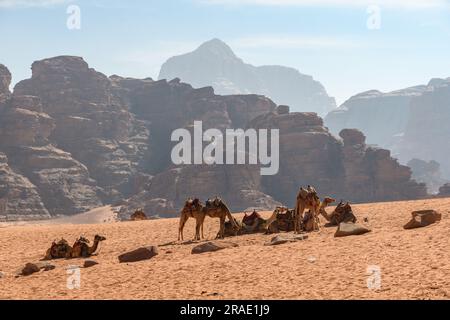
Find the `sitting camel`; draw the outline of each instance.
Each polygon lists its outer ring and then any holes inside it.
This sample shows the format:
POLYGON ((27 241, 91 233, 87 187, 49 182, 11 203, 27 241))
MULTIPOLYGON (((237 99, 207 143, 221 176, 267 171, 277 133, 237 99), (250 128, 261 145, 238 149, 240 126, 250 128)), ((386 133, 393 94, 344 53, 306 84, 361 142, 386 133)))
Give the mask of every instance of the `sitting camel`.
POLYGON ((353 212, 351 207, 348 202, 344 204, 342 201, 338 204, 334 211, 330 214, 327 214, 325 208, 336 200, 326 197, 322 203, 319 211, 322 216, 328 221, 330 226, 337 226, 343 222, 349 223, 349 222, 353 223, 357 223, 357 219, 353 212))
POLYGON ((261 217, 261 215, 255 210, 250 214, 244 213, 245 215, 242 220, 242 223, 233 217, 234 222, 238 229, 234 227, 231 221, 225 222, 224 233, 226 237, 233 236, 263 232, 266 232, 267 228, 267 220, 261 217))
POLYGON ((62 238, 59 242, 54 241, 51 246, 47 251, 44 260, 62 259, 79 258, 85 258, 90 256, 94 254, 97 249, 100 242, 106 240, 106 238, 102 236, 96 235, 94 239, 94 245, 90 248, 88 244, 90 242, 86 238, 82 237, 76 240, 73 246, 70 246, 66 240, 62 238))
POLYGON ((100 242, 106 240, 106 238, 102 236, 98 235, 97 234, 94 238, 94 242, 93 246, 89 247, 89 240, 83 237, 81 237, 76 241, 72 247, 72 252, 71 257, 74 258, 85 258, 89 257, 93 255, 97 249, 100 242))
POLYGON ((181 214, 179 224, 178 241, 183 240, 183 233, 184 227, 186 223, 189 218, 194 218, 196 221, 196 232, 194 240, 200 240, 200 228, 201 230, 201 235, 204 239, 203 229, 203 225, 205 217, 204 207, 200 200, 196 198, 196 199, 189 198, 185 203, 184 207, 181 211, 181 214))
POLYGON ((144 211, 141 208, 137 210, 130 216, 131 221, 143 221, 148 219, 144 211))
POLYGON ((213 218, 220 218, 220 228, 218 233, 215 239, 221 238, 222 240, 225 236, 225 221, 227 217, 230 221, 235 229, 239 230, 238 226, 235 222, 235 220, 231 214, 231 212, 225 203, 218 196, 214 199, 208 199, 204 208, 204 212, 206 216, 213 218))
POLYGON ((267 220, 267 224, 266 233, 270 234, 273 233, 278 233, 282 231, 287 232, 294 231, 294 225, 295 221, 294 217, 295 215, 295 211, 291 210, 286 207, 277 207, 274 211, 272 216, 267 220))
POLYGON ((294 232, 299 234, 302 229, 302 226, 306 219, 306 222, 310 221, 311 226, 308 226, 309 229, 314 230, 319 230, 320 226, 318 216, 320 204, 320 200, 314 187, 308 186, 307 189, 301 188, 297 196, 295 214, 294 232), (305 209, 309 209, 310 213, 306 215, 306 217, 303 216, 305 209))

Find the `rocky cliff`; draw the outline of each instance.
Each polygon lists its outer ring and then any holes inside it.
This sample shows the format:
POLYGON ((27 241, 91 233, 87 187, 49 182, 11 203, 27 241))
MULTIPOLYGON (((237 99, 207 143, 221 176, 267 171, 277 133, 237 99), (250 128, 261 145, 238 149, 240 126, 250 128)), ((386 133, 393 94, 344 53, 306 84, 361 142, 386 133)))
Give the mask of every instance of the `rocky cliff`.
POLYGON ((5 67, 0 68, 1 98, 0 108, 0 219, 33 219, 81 212, 105 204, 122 204, 122 217, 142 206, 150 216, 175 216, 186 198, 192 195, 204 199, 218 195, 223 197, 233 210, 252 208, 270 209, 281 203, 292 204, 300 185, 314 184, 322 193, 355 201, 369 201, 418 198, 425 196, 425 187, 412 181, 409 169, 398 164, 387 151, 366 147, 363 134, 350 130, 342 133, 343 142, 335 137, 324 127, 322 119, 314 113, 290 113, 287 106, 277 106, 267 97, 256 95, 217 96, 211 87, 195 89, 178 79, 154 81, 150 79, 133 79, 116 76, 107 77, 91 68, 81 57, 62 56, 35 62, 32 66, 32 78, 17 83, 12 94, 8 89, 11 76, 5 67), (281 165, 279 175, 262 178, 259 165, 192 165, 174 166, 169 158, 173 144, 170 140, 171 131, 180 128, 191 129, 194 120, 202 120, 204 129, 213 128, 280 128, 281 165))
POLYGON ((226 95, 235 94, 259 94, 267 96, 277 103, 290 105, 293 110, 313 112, 323 115, 336 107, 334 98, 329 97, 321 83, 314 80, 311 76, 302 74, 295 69, 281 66, 266 66, 256 67, 246 63, 236 56, 230 47, 220 40, 214 39, 201 45, 197 50, 183 55, 170 58, 161 68, 159 79, 166 79, 170 80, 178 77, 196 87, 212 86, 217 93, 226 95))

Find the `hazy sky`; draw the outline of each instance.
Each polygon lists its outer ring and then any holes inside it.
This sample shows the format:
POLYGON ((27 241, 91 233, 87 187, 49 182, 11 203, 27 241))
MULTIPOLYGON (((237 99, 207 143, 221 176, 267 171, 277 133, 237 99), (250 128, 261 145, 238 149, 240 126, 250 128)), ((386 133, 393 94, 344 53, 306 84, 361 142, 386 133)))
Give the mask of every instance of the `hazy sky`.
POLYGON ((108 75, 115 74, 136 77, 157 77, 161 64, 171 56, 193 50, 203 42, 212 38, 220 38, 229 44, 238 56, 255 65, 272 64, 292 66, 322 82, 330 95, 336 97, 339 104, 358 92, 373 89, 388 91, 427 82, 431 77, 450 77, 450 0, 196 0, 135 0, 123 1, 113 0, 75 1, 53 0, 0 0, 0 61, 12 71, 14 83, 30 76, 30 66, 33 61, 57 55, 82 55, 90 66, 108 75), (69 30, 66 25, 68 17, 67 10, 70 5, 78 5, 81 13, 81 30, 69 30), (368 11, 369 5, 377 5, 381 10, 381 29, 368 29, 367 22, 371 15, 368 11))

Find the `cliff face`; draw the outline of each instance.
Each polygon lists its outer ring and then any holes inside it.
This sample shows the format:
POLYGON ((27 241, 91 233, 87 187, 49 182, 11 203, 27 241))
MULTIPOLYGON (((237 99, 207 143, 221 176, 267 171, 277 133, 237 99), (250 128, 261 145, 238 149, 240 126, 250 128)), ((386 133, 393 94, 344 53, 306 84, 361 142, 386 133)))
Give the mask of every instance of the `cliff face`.
MULTIPOLYGON (((444 179, 450 179, 450 163, 447 150, 444 146, 450 137, 450 130, 446 122, 450 119, 450 112, 448 107, 450 102, 450 78, 446 79, 433 79, 426 85, 413 87, 388 93, 382 93, 378 91, 370 91, 354 96, 337 109, 329 113, 325 118, 325 123, 335 135, 344 128, 356 128, 364 132, 367 136, 369 144, 377 144, 392 151, 395 156, 403 163, 407 163, 413 159, 421 161, 437 161, 441 166, 441 171, 444 179)), ((421 165, 413 166, 415 176, 421 181, 427 182, 429 189, 436 193, 439 183, 440 183, 434 173, 430 172, 429 176, 425 176, 421 165)))
POLYGON ((295 69, 281 66, 266 66, 256 67, 245 63, 237 57, 228 45, 216 38, 203 44, 193 52, 170 58, 161 68, 159 79, 172 79, 178 77, 196 87, 212 86, 217 93, 226 95, 235 94, 259 94, 267 96, 279 104, 286 104, 291 106, 293 110, 313 112, 323 115, 336 107, 334 98, 329 97, 321 84, 310 76, 302 74, 295 69))
POLYGON ((375 90, 362 93, 351 98, 337 109, 330 112, 324 119, 331 132, 337 135, 342 129, 349 128, 354 128, 363 131, 368 138, 368 144, 377 144, 386 148, 392 148, 399 140, 405 131, 408 120, 411 100, 415 97, 420 95, 426 90, 426 86, 419 86, 388 93, 382 93, 375 90))
POLYGON ((450 164, 448 142, 450 138, 450 128, 448 124, 450 120, 450 78, 443 80, 434 80, 433 85, 425 92, 411 101, 411 109, 404 136, 398 147, 398 151, 401 159, 408 160, 412 158, 417 158, 425 160, 434 160, 440 163, 443 176, 446 178, 450 178, 450 164))
POLYGON ((372 148, 365 145, 365 137, 360 131, 353 129, 347 129, 340 132, 342 141, 335 138, 323 125, 323 121, 316 114, 300 113, 285 114, 271 113, 257 118, 251 122, 250 126, 260 128, 280 128, 280 173, 275 176, 264 177, 263 190, 278 200, 293 205, 300 185, 313 184, 323 195, 327 194, 340 199, 347 199, 354 202, 379 201, 397 199, 413 199, 426 196, 426 190, 425 185, 417 183, 411 180, 411 172, 409 168, 401 165, 391 157, 388 150, 372 148))
POLYGON ((63 56, 35 62, 32 67, 32 77, 17 84, 12 95, 9 91, 10 74, 0 67, 0 94, 3 100, 0 104, 0 219, 33 219, 80 212, 105 204, 122 204, 121 216, 125 217, 139 207, 143 207, 150 215, 176 216, 187 197, 195 196, 203 200, 217 195, 223 197, 233 210, 252 208, 270 209, 281 203, 292 205, 300 185, 314 184, 321 193, 355 201, 364 201, 417 198, 424 195, 424 187, 411 181, 409 169, 391 159, 388 151, 369 148, 365 144, 363 134, 353 131, 343 132, 344 143, 333 136, 323 125, 323 120, 314 113, 290 113, 287 106, 278 107, 268 98, 256 95, 219 96, 209 87, 195 89, 177 79, 166 81, 140 80, 114 76, 108 77, 90 68, 82 58, 63 56), (220 166, 194 165, 174 166, 169 158, 173 144, 170 140, 172 131, 179 128, 191 129, 195 120, 203 121, 203 129, 216 128, 222 130, 229 128, 280 128, 280 172, 274 176, 261 177, 259 165, 220 166))

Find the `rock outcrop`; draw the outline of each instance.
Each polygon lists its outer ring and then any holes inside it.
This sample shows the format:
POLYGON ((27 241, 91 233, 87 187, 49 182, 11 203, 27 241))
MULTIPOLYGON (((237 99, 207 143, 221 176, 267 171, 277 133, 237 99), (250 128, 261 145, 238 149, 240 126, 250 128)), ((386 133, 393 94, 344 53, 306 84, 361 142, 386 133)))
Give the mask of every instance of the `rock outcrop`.
POLYGON ((427 196, 425 184, 419 184, 411 179, 411 172, 408 167, 400 165, 395 159, 391 158, 390 151, 367 146, 364 135, 356 129, 348 129, 341 132, 342 142, 335 138, 323 125, 323 120, 313 113, 303 113, 279 114, 274 112, 259 117, 252 121, 249 126, 257 128, 280 128, 280 172, 276 175, 263 178, 263 191, 271 195, 277 200, 293 206, 300 185, 314 185, 322 195, 332 195, 336 198, 347 199, 353 202, 364 202, 400 199, 414 199, 427 196))
POLYGON ((397 149, 401 159, 405 161, 414 158, 422 159, 427 161, 434 160, 440 163, 442 174, 444 178, 450 178, 450 160, 448 152, 448 142, 450 138, 450 128, 448 124, 450 120, 450 78, 444 80, 436 78, 425 92, 411 101, 411 109, 403 138, 397 149))
MULTIPOLYGON (((345 128, 356 128, 362 131, 367 137, 369 144, 377 144, 392 151, 394 155, 402 163, 407 163, 413 159, 420 159, 424 161, 435 161, 440 164, 443 179, 450 179, 450 161, 445 146, 450 137, 450 130, 447 124, 450 119, 450 110, 448 106, 450 102, 450 78, 445 79, 433 79, 427 84, 387 93, 382 93, 378 91, 370 91, 359 94, 351 98, 340 107, 328 114, 325 118, 325 123, 335 135, 345 128)), ((433 171, 425 177, 418 167, 419 171, 414 173, 414 177, 421 181, 426 182, 430 191, 435 194, 438 182, 433 171)), ((413 166, 413 171, 417 166, 413 166)))
POLYGON ((0 68, 0 93, 3 97, 0 107, 0 219, 34 219, 82 212, 104 204, 122 205, 120 216, 127 220, 136 209, 141 208, 151 217, 176 217, 186 198, 194 196, 204 200, 217 195, 225 199, 233 211, 252 209, 272 210, 283 203, 292 206, 300 185, 315 185, 322 195, 331 195, 356 202, 420 198, 425 195, 425 187, 411 180, 411 171, 391 158, 389 151, 367 147, 363 133, 355 130, 342 131, 343 142, 336 138, 324 127, 323 120, 314 113, 291 113, 287 105, 278 106, 265 96, 253 95, 220 96, 210 87, 195 89, 177 79, 171 80, 133 79, 116 76, 107 77, 91 68, 79 57, 61 56, 36 62, 32 66, 32 77, 17 84, 12 95, 9 91, 10 73, 0 68), (178 128, 192 129, 194 121, 202 121, 204 130, 211 128, 222 130, 233 128, 280 129, 280 172, 274 176, 260 176, 260 165, 173 165, 170 157, 172 148, 171 133, 178 128))
POLYGON ((425 183, 430 194, 436 194, 439 192, 439 188, 449 180, 444 179, 441 172, 439 163, 433 160, 429 161, 426 161, 418 159, 411 159, 406 165, 411 168, 413 174, 412 178, 418 182, 425 183))
POLYGON ((321 84, 310 76, 302 74, 295 69, 281 66, 266 66, 256 67, 245 63, 235 55, 230 47, 220 40, 214 39, 203 44, 196 50, 190 53, 170 58, 161 68, 159 79, 169 79, 180 78, 196 87, 212 86, 217 93, 226 95, 243 94, 261 94, 267 96, 279 104, 290 105, 294 111, 301 111, 316 112, 322 116, 336 107, 334 98, 329 97, 321 84))

